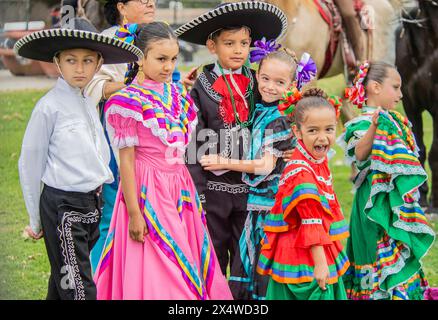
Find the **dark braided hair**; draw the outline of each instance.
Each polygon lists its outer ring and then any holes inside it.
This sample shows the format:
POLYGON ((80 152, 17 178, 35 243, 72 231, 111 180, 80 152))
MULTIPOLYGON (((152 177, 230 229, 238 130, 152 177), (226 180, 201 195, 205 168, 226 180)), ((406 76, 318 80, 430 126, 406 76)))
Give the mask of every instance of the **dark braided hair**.
MULTIPOLYGON (((138 25, 134 42, 135 47, 136 46, 144 52, 144 56, 146 57, 152 43, 162 40, 167 39, 173 40, 177 41, 177 37, 172 29, 167 23, 161 22, 150 22, 152 23, 138 25)), ((139 68, 138 63, 134 62, 126 75, 125 84, 129 85, 137 75, 139 68)))
POLYGON ((117 4, 120 2, 122 3, 126 3, 130 1, 131 0, 107 0, 104 6, 104 15, 107 21, 110 25, 116 25, 120 23, 121 19, 121 17, 120 13, 117 8, 117 4))
POLYGON ((301 101, 300 99, 296 106, 296 110, 291 114, 292 119, 290 119, 299 129, 304 120, 306 112, 311 109, 316 108, 320 109, 323 108, 327 108, 331 110, 336 114, 336 111, 332 104, 327 100, 328 96, 322 89, 318 88, 309 88, 303 92, 301 101))

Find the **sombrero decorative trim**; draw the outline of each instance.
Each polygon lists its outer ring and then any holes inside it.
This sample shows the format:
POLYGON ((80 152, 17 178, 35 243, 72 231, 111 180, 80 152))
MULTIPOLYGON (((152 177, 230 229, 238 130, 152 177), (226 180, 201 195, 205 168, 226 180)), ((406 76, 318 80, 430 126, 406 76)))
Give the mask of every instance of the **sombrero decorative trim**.
POLYGON ((284 12, 276 6, 268 3, 257 1, 246 1, 240 2, 224 4, 216 8, 197 17, 178 28, 175 33, 179 38, 185 41, 202 45, 205 45, 206 41, 211 33, 219 29, 225 25, 244 25, 251 28, 251 36, 253 41, 265 37, 269 39, 281 39, 285 35, 288 25, 287 18, 284 12), (245 12, 248 18, 258 12, 259 17, 250 19, 246 19, 245 12))
POLYGON ((88 31, 60 28, 58 29, 48 29, 35 32, 28 35, 18 40, 14 46, 14 50, 19 56, 40 61, 53 62, 53 58, 56 53, 63 50, 79 48, 89 49, 101 53, 105 64, 116 64, 132 62, 143 58, 143 53, 138 47, 110 37, 97 33, 88 31))

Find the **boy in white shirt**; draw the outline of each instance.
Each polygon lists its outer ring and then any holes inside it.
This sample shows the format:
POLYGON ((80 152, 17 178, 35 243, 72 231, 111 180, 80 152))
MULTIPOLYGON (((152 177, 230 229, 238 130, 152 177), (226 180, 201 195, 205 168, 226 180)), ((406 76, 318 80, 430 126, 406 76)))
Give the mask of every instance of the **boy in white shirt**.
POLYGON ((96 289, 92 278, 89 254, 99 235, 98 227, 102 206, 100 193, 102 184, 112 182, 113 176, 109 168, 110 153, 96 109, 82 91, 103 63, 119 63, 135 61, 142 57, 142 52, 136 47, 96 33, 94 28, 86 20, 75 19, 75 29, 56 29, 39 31, 20 39, 15 46, 16 52, 21 56, 32 59, 56 63, 62 76, 57 81, 55 87, 39 100, 34 109, 25 132, 19 163, 20 181, 27 210, 30 217, 30 226, 26 227, 27 234, 34 239, 44 238, 51 267, 47 299, 96 299, 96 289))

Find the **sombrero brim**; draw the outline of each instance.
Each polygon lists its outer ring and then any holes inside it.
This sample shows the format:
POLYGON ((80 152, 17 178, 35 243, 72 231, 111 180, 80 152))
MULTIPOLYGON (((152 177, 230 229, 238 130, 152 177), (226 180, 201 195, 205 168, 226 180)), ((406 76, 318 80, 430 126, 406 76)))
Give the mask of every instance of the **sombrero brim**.
POLYGON ((70 29, 48 29, 32 33, 18 40, 14 47, 15 52, 20 56, 31 59, 49 62, 53 62, 53 58, 56 53, 63 50, 80 48, 92 50, 100 53, 104 60, 104 64, 116 64, 132 62, 143 58, 143 52, 135 46, 116 39, 93 32, 70 29))
POLYGON ((211 33, 225 26, 243 25, 250 28, 252 41, 258 40, 264 37, 267 39, 278 39, 284 36, 287 29, 287 17, 281 9, 271 4, 257 1, 247 1, 243 2, 230 3, 223 5, 203 14, 178 28, 175 32, 180 39, 195 44, 205 45, 208 38, 211 33))

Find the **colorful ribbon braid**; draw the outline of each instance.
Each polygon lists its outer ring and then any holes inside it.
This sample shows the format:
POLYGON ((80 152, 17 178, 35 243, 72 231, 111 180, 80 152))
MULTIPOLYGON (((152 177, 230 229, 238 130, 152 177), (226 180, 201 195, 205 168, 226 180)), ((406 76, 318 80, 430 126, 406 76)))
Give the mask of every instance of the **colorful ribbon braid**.
POLYGON ((250 52, 250 61, 251 63, 258 62, 262 60, 268 55, 272 52, 277 51, 280 47, 281 49, 281 45, 276 43, 274 38, 268 41, 267 42, 265 37, 264 37, 260 40, 258 40, 254 42, 255 49, 250 52))
POLYGON ((353 86, 349 87, 345 89, 345 97, 355 105, 359 108, 363 108, 362 107, 366 100, 365 93, 365 88, 363 83, 368 73, 369 69, 369 62, 365 61, 360 67, 358 73, 355 78, 353 82, 353 86))
POLYGON ((311 57, 309 53, 305 52, 302 56, 299 62, 297 67, 295 79, 297 83, 297 86, 298 90, 301 90, 303 86, 315 78, 317 72, 317 68, 316 64, 312 58, 311 57))
MULTIPOLYGON (((138 24, 125 24, 117 29, 114 38, 133 45, 137 36, 138 24)), ((126 74, 125 72, 124 83, 126 84, 130 82, 129 76, 134 67, 134 63, 129 63, 127 69, 126 74)))
POLYGON ((118 28, 115 34, 115 39, 117 39, 125 42, 130 44, 134 44, 135 38, 137 37, 136 33, 138 28, 138 24, 127 24, 118 28))
POLYGON ((293 118, 293 113, 295 112, 296 108, 296 104, 302 99, 302 95, 300 91, 298 89, 295 81, 288 90, 284 93, 279 105, 278 106, 278 110, 284 115, 288 115, 293 118))
POLYGON ((336 114, 336 119, 339 119, 341 113, 342 107, 342 99, 339 97, 335 95, 330 95, 327 99, 328 102, 335 108, 336 114))

